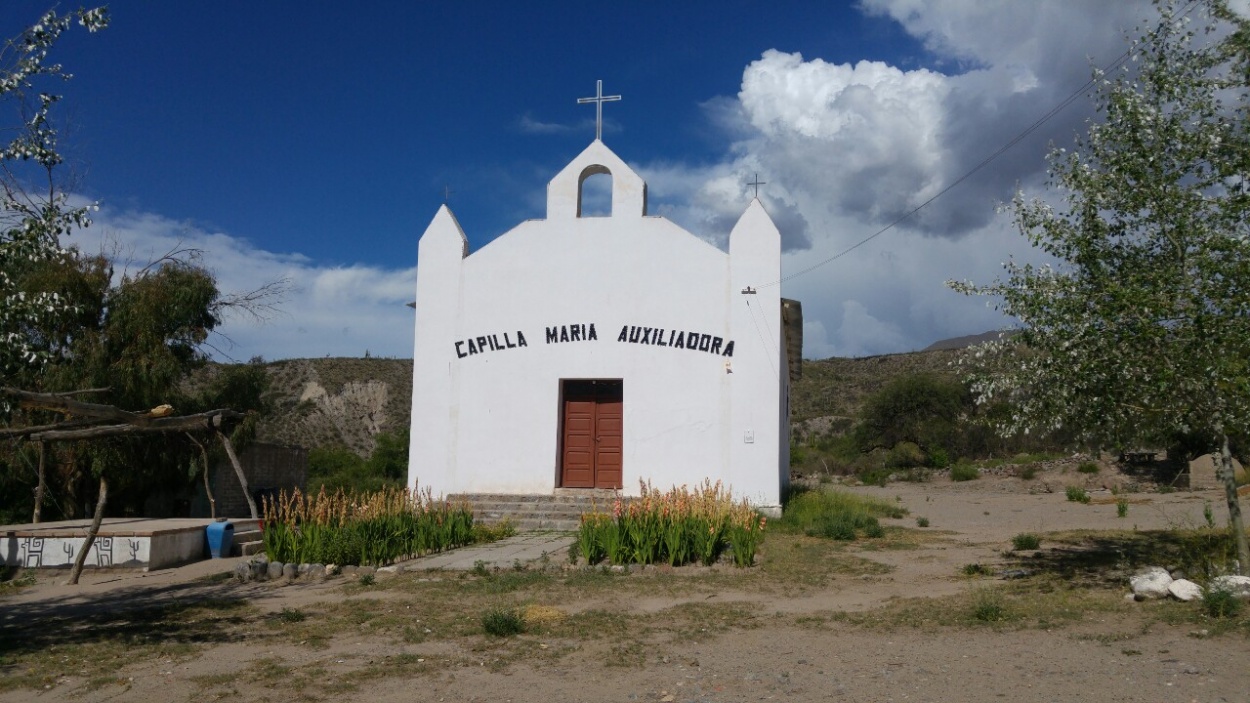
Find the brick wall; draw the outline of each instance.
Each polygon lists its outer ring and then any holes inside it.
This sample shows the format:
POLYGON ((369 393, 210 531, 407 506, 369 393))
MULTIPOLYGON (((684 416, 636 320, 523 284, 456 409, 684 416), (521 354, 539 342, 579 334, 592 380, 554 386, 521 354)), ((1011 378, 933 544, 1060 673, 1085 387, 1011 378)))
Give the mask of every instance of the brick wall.
MULTIPOLYGON (((239 459, 253 496, 257 501, 257 509, 262 510, 258 495, 266 491, 276 492, 285 489, 288 493, 295 488, 305 489, 308 471, 307 449, 265 443, 253 443, 240 454, 239 459)), ((249 509, 233 467, 226 460, 213 467, 212 479, 213 493, 216 500, 216 514, 220 517, 249 517, 249 509)), ((203 511, 207 517, 207 501, 202 505, 196 505, 196 512, 203 511)))

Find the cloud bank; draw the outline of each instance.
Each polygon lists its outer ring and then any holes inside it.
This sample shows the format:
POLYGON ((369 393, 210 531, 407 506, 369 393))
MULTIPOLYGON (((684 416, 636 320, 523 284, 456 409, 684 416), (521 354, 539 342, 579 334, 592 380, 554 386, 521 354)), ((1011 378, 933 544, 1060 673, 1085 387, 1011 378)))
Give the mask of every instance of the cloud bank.
POLYGON ((414 327, 413 310, 406 305, 415 295, 416 268, 388 269, 358 265, 338 266, 319 264, 297 253, 272 253, 223 232, 153 214, 104 208, 94 215, 94 226, 73 236, 69 242, 87 253, 104 252, 114 259, 116 275, 135 270, 174 251, 195 250, 200 262, 216 276, 219 289, 225 294, 250 292, 267 283, 287 280, 290 288, 278 311, 264 320, 237 314, 228 316, 209 341, 215 358, 225 361, 247 359, 257 356, 273 359, 324 356, 358 356, 411 357, 414 327))
POLYGON ((657 210, 720 245, 752 194, 746 183, 757 173, 768 183, 759 196, 783 233, 783 275, 804 271, 896 222, 893 228, 842 258, 783 284, 783 295, 801 300, 805 308, 805 357, 858 356, 920 349, 939 339, 986 331, 1009 323, 982 300, 963 298, 943 287, 948 278, 992 282, 1006 259, 1038 259, 998 207, 1019 190, 1041 196, 1048 147, 1069 144, 1091 116, 1089 100, 1080 99, 991 163, 985 160, 1086 82, 1094 65, 1105 65, 1125 51, 1125 33, 1152 13, 1150 3, 1022 3, 1006 0, 863 0, 861 11, 894 19, 933 54, 930 67, 905 69, 877 61, 835 64, 775 47, 745 67, 738 96, 707 103, 708 118, 734 139, 724 162, 699 168, 657 163, 642 168, 657 195, 670 186, 675 197, 664 197, 657 210))

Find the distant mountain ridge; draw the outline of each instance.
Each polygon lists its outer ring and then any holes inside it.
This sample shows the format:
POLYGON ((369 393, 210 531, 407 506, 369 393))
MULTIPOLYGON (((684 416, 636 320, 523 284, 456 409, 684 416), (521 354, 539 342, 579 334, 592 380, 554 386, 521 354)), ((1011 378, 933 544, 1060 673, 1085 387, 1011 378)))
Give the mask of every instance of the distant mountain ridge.
POLYGON ((991 341, 995 341, 1016 333, 1010 330, 996 330, 974 335, 969 335, 942 340, 935 342, 921 351, 932 351, 961 349, 991 341))

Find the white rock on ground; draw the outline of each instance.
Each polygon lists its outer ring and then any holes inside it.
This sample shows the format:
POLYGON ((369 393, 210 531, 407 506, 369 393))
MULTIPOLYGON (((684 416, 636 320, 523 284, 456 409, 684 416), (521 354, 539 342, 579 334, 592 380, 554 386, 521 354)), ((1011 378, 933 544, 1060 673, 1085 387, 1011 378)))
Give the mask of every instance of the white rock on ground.
POLYGON ((1171 576, 1163 567, 1152 566, 1147 568, 1130 578, 1130 584, 1134 595, 1140 598, 1156 599, 1168 597, 1169 593, 1168 587, 1173 581, 1171 576))
POLYGON ((1184 579, 1178 579, 1171 582, 1168 587, 1168 591, 1172 597, 1178 600, 1186 602, 1192 601, 1201 598, 1203 594, 1203 589, 1197 584, 1191 581, 1184 579))
POLYGON ((1246 599, 1250 599, 1250 576, 1232 575, 1219 576, 1211 580, 1210 587, 1213 590, 1225 590, 1240 598, 1246 599))

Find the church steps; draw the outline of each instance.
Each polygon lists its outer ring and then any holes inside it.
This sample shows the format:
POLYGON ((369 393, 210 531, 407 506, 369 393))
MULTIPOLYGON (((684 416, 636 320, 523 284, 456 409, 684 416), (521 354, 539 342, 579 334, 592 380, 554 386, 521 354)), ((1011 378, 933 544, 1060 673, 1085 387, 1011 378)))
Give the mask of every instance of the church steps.
POLYGON ((575 531, 579 527, 582 514, 592 512, 611 513, 616 496, 615 492, 596 491, 592 494, 585 492, 538 495, 482 494, 464 494, 449 496, 451 500, 466 500, 473 509, 475 521, 486 524, 493 524, 509 520, 519 531, 544 530, 575 531))

